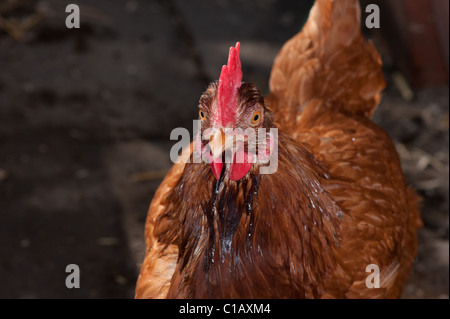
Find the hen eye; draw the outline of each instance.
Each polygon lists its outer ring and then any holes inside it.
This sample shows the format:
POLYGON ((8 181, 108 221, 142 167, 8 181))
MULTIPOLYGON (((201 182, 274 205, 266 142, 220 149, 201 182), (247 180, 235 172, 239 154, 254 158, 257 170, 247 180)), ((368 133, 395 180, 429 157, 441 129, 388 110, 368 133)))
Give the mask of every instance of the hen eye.
POLYGON ((203 111, 201 110, 199 110, 199 116, 201 120, 204 120, 205 119, 205 115, 203 111))
POLYGON ((256 111, 258 112, 253 113, 251 121, 252 124, 258 124, 261 118, 261 114, 260 111, 256 111))

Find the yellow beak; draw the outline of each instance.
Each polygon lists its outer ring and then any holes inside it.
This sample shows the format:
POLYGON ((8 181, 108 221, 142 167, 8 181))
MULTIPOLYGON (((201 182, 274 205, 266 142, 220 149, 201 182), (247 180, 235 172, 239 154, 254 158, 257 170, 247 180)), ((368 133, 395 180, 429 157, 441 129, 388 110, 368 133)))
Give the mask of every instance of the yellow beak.
POLYGON ((233 146, 233 136, 226 137, 222 129, 220 128, 219 128, 210 139, 209 145, 210 145, 212 156, 215 158, 221 157, 222 153, 227 149, 233 146))

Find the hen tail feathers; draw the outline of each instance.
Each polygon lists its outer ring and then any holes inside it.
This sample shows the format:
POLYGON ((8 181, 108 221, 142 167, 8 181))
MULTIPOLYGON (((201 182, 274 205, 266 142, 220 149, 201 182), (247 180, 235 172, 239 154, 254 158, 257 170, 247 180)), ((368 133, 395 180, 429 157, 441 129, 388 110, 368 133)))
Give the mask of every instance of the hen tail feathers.
POLYGON ((331 107, 337 111, 371 117, 381 98, 381 92, 385 86, 381 59, 373 43, 366 41, 360 30, 360 8, 357 0, 317 0, 309 13, 309 17, 302 31, 286 42, 276 58, 271 72, 270 85, 271 93, 268 98, 270 106, 278 115, 286 119, 298 119, 301 113, 311 100, 318 99, 322 100, 324 107, 331 107))

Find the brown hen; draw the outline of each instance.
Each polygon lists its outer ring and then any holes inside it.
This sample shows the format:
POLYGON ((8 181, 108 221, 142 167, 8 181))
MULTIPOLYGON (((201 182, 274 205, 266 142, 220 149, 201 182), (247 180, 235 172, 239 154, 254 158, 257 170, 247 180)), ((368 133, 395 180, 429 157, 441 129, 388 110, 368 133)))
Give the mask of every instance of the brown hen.
POLYGON ((270 81, 271 93, 265 99, 254 85, 240 82, 239 45, 231 49, 228 64, 222 71, 219 82, 211 84, 200 100, 201 133, 213 127, 221 132, 226 128, 278 128, 277 171, 272 174, 261 174, 260 169, 265 165, 259 160, 260 152, 249 157, 248 148, 237 149, 230 163, 225 160, 225 142, 220 138, 203 142, 185 151, 160 185, 150 206, 146 226, 146 255, 136 287, 136 298, 399 298, 417 251, 416 229, 420 224, 417 194, 406 185, 397 153, 389 136, 369 119, 379 102, 385 84, 379 55, 372 43, 367 43, 360 32, 360 8, 357 0, 317 0, 302 31, 286 43, 275 60, 270 81), (368 265, 376 265, 380 271, 379 287, 367 284, 368 265), (201 153, 209 152, 209 163, 192 163, 195 148, 201 153), (236 160, 238 152, 247 159, 243 163, 236 160))

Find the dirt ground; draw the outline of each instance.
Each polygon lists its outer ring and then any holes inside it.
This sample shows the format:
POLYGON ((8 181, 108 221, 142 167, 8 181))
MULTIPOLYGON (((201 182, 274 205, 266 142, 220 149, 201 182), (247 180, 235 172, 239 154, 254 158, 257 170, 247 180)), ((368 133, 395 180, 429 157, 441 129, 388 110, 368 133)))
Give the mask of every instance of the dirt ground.
MULTIPOLYGON (((168 137, 174 127, 191 128, 198 99, 208 83, 217 78, 230 46, 239 40, 245 81, 256 83, 264 92, 268 92, 268 80, 273 59, 285 41, 298 31, 306 18, 312 1, 263 0, 253 4, 239 0, 152 1, 138 0, 122 1, 100 0, 92 1, 22 0, 17 8, 7 12, 5 5, 14 1, 0 1, 0 14, 6 19, 34 21, 22 35, 0 30, 0 243, 0 298, 132 298, 139 267, 144 253, 144 221, 153 194, 170 165, 169 151, 174 142, 168 137), (69 30, 65 26, 65 6, 70 3, 80 4, 82 28, 69 30), (67 264, 77 264, 81 270, 81 289, 66 289, 67 264)), ((386 64, 386 75, 388 86, 373 120, 388 132, 396 144, 408 182, 423 196, 423 228, 419 233, 419 254, 404 294, 404 298, 448 298, 449 275, 449 96, 448 85, 416 90, 412 101, 403 98, 396 82, 395 65, 386 64)))

